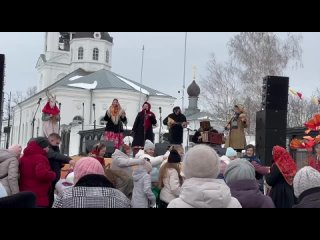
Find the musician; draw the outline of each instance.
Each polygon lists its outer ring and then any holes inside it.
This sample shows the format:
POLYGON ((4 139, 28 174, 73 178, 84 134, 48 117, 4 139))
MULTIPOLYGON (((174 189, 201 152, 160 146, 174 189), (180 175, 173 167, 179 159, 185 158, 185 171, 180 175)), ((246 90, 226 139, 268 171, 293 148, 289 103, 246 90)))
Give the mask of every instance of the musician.
POLYGON ((60 119, 60 111, 58 107, 56 105, 57 101, 56 100, 56 96, 47 92, 46 94, 48 98, 48 100, 46 104, 42 110, 43 131, 43 136, 48 138, 50 134, 55 133, 59 134, 59 128, 58 123, 60 119))
MULTIPOLYGON (((211 147, 216 151, 219 156, 221 156, 225 155, 226 151, 226 149, 222 148, 220 144, 216 144, 208 142, 204 142, 202 138, 202 134, 205 132, 219 133, 218 131, 211 126, 210 121, 201 121, 200 124, 200 128, 197 130, 192 138, 192 142, 196 143, 197 144, 206 144, 211 147)), ((223 141, 224 143, 224 138, 223 141)))
POLYGON ((138 114, 135 120, 132 131, 133 137, 134 139, 132 145, 134 147, 143 149, 144 144, 147 139, 151 141, 152 142, 154 142, 154 137, 153 128, 157 123, 157 121, 154 113, 150 111, 151 107, 150 103, 146 102, 145 102, 142 107, 142 111, 138 113, 138 114))
POLYGON ((225 128, 225 129, 229 131, 229 132, 225 146, 225 148, 231 147, 237 151, 238 152, 242 152, 243 149, 245 149, 246 143, 244 129, 247 128, 247 119, 245 114, 244 107, 240 105, 235 105, 233 111, 234 111, 234 115, 229 122, 225 128))
POLYGON ((114 142, 115 148, 118 149, 123 145, 124 132, 123 128, 123 124, 127 125, 127 120, 125 111, 122 109, 118 99, 114 99, 111 106, 109 108, 106 112, 104 119, 107 122, 104 135, 104 139, 107 141, 111 141, 114 142))
POLYGON ((181 113, 181 111, 180 107, 177 106, 173 108, 173 112, 164 119, 163 122, 164 125, 168 126, 169 130, 169 140, 170 144, 181 145, 183 142, 183 128, 186 128, 187 126, 187 121, 185 115, 181 113))

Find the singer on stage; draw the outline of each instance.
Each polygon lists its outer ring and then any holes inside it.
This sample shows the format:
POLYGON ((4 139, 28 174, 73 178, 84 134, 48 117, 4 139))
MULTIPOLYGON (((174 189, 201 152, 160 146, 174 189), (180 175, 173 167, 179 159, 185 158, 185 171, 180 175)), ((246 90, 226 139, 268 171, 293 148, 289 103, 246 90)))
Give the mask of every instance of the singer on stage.
POLYGON ((47 92, 48 101, 42 110, 43 131, 43 136, 48 138, 50 134, 55 133, 59 134, 59 128, 58 123, 60 119, 60 111, 58 107, 56 105, 56 96, 52 95, 47 92))
POLYGON ((187 121, 185 115, 184 116, 181 112, 180 106, 179 108, 178 106, 173 108, 173 113, 172 113, 166 117, 163 121, 163 124, 168 126, 169 130, 169 140, 170 144, 181 145, 183 142, 183 128, 186 128, 187 126, 187 121))
POLYGON ((127 125, 127 120, 125 111, 122 109, 120 104, 119 103, 118 99, 114 99, 111 106, 109 108, 106 112, 104 119, 107 122, 104 135, 104 139, 107 141, 113 141, 116 149, 120 149, 120 148, 123 144, 124 132, 123 128, 123 124, 127 125))
POLYGON ((246 144, 246 140, 245 136, 244 129, 247 128, 247 119, 244 111, 244 107, 240 105, 235 105, 233 111, 234 111, 234 115, 231 119, 227 125, 225 129, 228 130, 228 135, 227 140, 225 146, 225 148, 231 147, 237 151, 237 152, 241 152, 245 148, 246 144))
POLYGON ((135 120, 132 131, 134 139, 132 145, 134 147, 138 147, 143 148, 144 144, 147 139, 151 141, 152 142, 154 142, 154 138, 153 127, 151 127, 157 125, 157 121, 154 113, 150 111, 151 107, 151 105, 147 102, 145 102, 142 107, 142 111, 138 113, 138 114, 135 120))

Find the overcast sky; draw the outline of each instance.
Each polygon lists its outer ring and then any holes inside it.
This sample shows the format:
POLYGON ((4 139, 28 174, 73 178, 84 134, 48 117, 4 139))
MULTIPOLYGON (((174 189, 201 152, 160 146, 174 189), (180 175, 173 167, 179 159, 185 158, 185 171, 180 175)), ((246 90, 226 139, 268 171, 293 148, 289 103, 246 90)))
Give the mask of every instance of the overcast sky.
MULTIPOLYGON (((114 39, 112 72, 113 71, 135 81, 140 82, 140 78, 142 51, 142 46, 145 45, 143 80, 143 84, 173 96, 180 99, 182 95, 177 92, 182 89, 183 81, 184 53, 184 47, 185 33, 181 32, 159 32, 153 33, 145 32, 141 33, 133 32, 128 33, 124 32, 109 32, 114 39)), ((0 53, 6 54, 6 79, 5 92, 25 91, 28 87, 37 85, 38 76, 35 67, 38 57, 44 50, 44 32, 29 33, 27 32, 0 32, 0 53)), ((210 53, 215 53, 218 61, 224 61, 228 58, 228 54, 226 45, 228 41, 235 33, 225 32, 213 32, 207 33, 193 32, 187 35, 186 87, 192 82, 192 66, 196 64, 198 71, 197 79, 202 76, 206 76, 206 64, 209 59, 210 53)), ((316 87, 320 87, 320 68, 319 64, 320 50, 320 33, 303 33, 303 68, 297 70, 289 69, 286 75, 290 77, 290 87, 298 91, 302 91, 304 95, 308 97, 316 87)))

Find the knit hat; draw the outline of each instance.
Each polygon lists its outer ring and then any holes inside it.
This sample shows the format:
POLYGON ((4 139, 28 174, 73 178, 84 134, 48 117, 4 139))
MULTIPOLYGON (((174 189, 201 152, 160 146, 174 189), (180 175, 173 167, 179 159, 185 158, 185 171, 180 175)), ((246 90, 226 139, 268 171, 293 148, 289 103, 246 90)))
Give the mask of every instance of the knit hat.
POLYGON ((155 145, 149 140, 148 139, 145 141, 144 150, 154 149, 153 150, 155 149, 155 145))
POLYGON ((39 137, 34 139, 38 145, 42 148, 45 148, 49 146, 49 142, 47 138, 43 137, 39 137))
POLYGON ((169 155, 168 158, 168 163, 180 163, 181 161, 181 157, 178 152, 174 149, 172 150, 171 150, 169 155))
POLYGON ((97 174, 104 175, 104 170, 100 162, 94 158, 89 157, 85 157, 76 162, 74 169, 74 183, 76 184, 80 178, 86 175, 91 174, 97 174))
POLYGON ((220 169, 220 160, 218 155, 214 149, 208 146, 204 145, 197 145, 189 150, 185 155, 182 168, 183 169, 183 173, 186 179, 193 178, 215 178, 219 175, 220 169))
POLYGON ((309 166, 306 166, 299 170, 295 176, 293 181, 294 193, 297 198, 305 191, 312 188, 319 187, 320 187, 320 173, 315 169, 309 166))
POLYGON ((250 162, 245 159, 238 159, 231 161, 231 162, 227 167, 224 173, 224 178, 227 184, 234 181, 243 180, 255 180, 255 171, 254 167, 250 162))
POLYGON ((10 146, 8 150, 14 154, 18 157, 21 155, 22 147, 19 145, 15 144, 11 146, 11 148, 10 146))
POLYGON ((226 156, 230 158, 231 157, 237 156, 237 152, 233 149, 234 148, 228 147, 226 151, 226 156))

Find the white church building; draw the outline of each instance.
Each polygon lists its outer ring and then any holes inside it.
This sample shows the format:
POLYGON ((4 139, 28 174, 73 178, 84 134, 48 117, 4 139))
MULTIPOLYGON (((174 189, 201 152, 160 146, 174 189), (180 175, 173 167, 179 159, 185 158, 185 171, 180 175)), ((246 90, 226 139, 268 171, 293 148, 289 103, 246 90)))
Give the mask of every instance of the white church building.
POLYGON ((112 56, 113 38, 106 32, 45 32, 45 46, 44 53, 40 55, 36 65, 39 76, 37 87, 38 91, 35 95, 20 103, 15 107, 11 131, 11 142, 21 144, 24 148, 27 144, 28 140, 32 137, 42 136, 42 109, 47 102, 46 91, 56 95, 56 99, 60 104, 61 118, 60 127, 68 126, 71 130, 70 135, 69 155, 77 155, 79 151, 80 140, 79 131, 93 129, 95 119, 97 128, 104 127, 103 118, 107 109, 114 98, 119 99, 120 104, 126 111, 128 119, 128 129, 132 126, 139 110, 144 101, 149 101, 152 106, 152 110, 156 115, 159 123, 159 107, 162 107, 162 119, 172 112, 173 105, 176 99, 173 97, 129 79, 121 75, 111 71, 112 65, 112 56), (34 128, 32 124, 34 118, 34 128))

